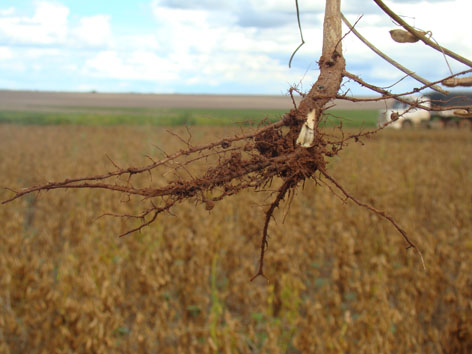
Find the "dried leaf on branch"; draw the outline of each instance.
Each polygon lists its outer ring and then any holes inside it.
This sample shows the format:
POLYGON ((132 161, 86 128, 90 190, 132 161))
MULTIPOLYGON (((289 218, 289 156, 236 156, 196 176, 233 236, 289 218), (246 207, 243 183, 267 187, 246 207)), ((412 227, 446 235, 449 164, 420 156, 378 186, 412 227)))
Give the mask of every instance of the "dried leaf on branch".
POLYGON ((400 29, 389 30, 391 37, 395 42, 400 43, 415 43, 419 41, 419 38, 416 36, 407 31, 400 29))

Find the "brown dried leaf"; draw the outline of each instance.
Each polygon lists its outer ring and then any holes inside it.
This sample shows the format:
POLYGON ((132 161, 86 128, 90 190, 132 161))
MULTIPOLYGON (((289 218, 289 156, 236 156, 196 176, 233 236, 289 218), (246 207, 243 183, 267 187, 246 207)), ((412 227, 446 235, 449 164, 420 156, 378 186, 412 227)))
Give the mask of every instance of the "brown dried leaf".
POLYGON ((405 30, 401 29, 394 29, 396 30, 391 30, 389 31, 392 39, 396 42, 401 43, 414 43, 419 41, 419 38, 418 38, 409 32, 405 30))

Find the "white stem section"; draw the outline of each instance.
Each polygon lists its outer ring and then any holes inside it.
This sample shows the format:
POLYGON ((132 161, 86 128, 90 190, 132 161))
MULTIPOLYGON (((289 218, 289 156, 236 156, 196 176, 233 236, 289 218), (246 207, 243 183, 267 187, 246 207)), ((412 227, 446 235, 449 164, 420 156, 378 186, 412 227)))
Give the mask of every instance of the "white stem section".
POLYGON ((318 118, 316 109, 312 109, 307 116, 306 120, 302 127, 299 135, 296 141, 297 145, 301 145, 303 147, 308 148, 313 146, 315 142, 315 126, 318 118))

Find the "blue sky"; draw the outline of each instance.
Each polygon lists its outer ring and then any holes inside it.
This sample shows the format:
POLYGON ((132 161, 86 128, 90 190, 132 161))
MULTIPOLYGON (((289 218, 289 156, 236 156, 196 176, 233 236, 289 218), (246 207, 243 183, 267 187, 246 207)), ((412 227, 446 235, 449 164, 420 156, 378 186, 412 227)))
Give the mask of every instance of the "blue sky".
MULTIPOLYGON (((291 54, 300 42, 293 0, 140 0, 136 1, 56 0, 3 0, 0 4, 0 89, 120 92, 253 94, 284 94, 292 84, 307 91, 317 75, 316 60, 320 57, 324 0, 299 0, 305 45, 296 55, 291 70, 287 64, 291 54)), ((443 57, 421 44, 397 44, 390 39, 388 31, 397 27, 370 0, 342 0, 343 13, 353 22, 363 15, 356 29, 388 54, 414 71, 433 80, 448 74, 448 69, 443 57)), ((386 3, 418 28, 431 31, 434 37, 440 44, 472 58, 472 43, 465 28, 469 21, 470 0, 428 1, 386 1, 386 3)), ((343 41, 348 70, 379 86, 390 86, 404 75, 390 67, 364 46, 351 34, 343 41)), ((404 80, 393 89, 398 91, 419 85, 409 80, 404 80)), ((357 94, 365 93, 355 85, 348 83, 343 88, 357 94)), ((461 70, 465 68, 449 60, 453 70, 461 70)))

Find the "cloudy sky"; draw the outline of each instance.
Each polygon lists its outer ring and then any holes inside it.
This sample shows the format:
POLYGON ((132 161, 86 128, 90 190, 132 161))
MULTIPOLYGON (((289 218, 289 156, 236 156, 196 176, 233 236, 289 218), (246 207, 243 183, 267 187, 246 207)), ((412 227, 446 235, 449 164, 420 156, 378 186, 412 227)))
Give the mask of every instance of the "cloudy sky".
MULTIPOLYGON (((297 53, 289 70, 288 63, 291 54, 300 42, 294 0, 18 0, 1 0, 0 5, 0 89, 11 89, 119 92, 254 94, 283 94, 293 84, 307 91, 317 75, 316 60, 320 57, 324 0, 299 0, 303 33, 306 43, 297 53)), ((419 74, 434 80, 446 75, 449 70, 442 55, 421 44, 397 44, 391 40, 388 31, 397 27, 371 0, 342 0, 342 10, 352 24, 363 14, 356 28, 368 39, 392 57, 419 74)), ((472 58, 472 43, 468 28, 471 7, 470 0, 392 0, 384 2, 417 28, 431 31, 434 39, 442 45, 467 57, 472 58)), ((344 52, 349 70, 376 85, 388 87, 404 75, 390 67, 350 34, 344 39, 344 52)), ((420 86, 405 79, 395 89, 420 86)), ((354 85, 349 83, 343 88, 357 94, 363 93, 354 85)), ((465 68, 450 60, 452 70, 461 70, 465 68)))

